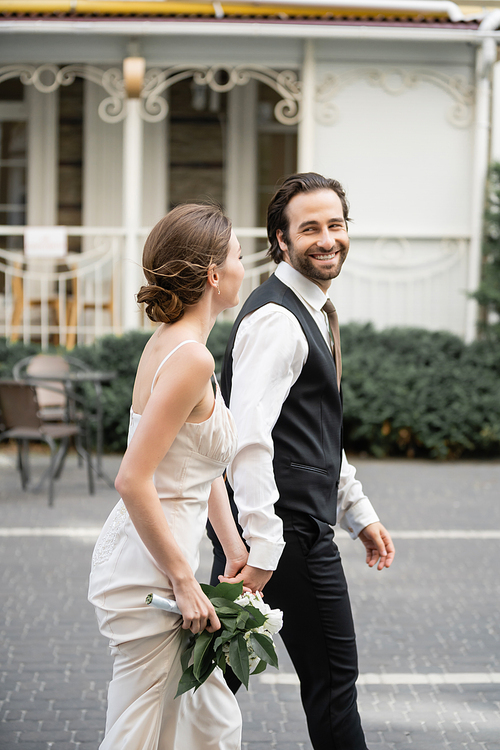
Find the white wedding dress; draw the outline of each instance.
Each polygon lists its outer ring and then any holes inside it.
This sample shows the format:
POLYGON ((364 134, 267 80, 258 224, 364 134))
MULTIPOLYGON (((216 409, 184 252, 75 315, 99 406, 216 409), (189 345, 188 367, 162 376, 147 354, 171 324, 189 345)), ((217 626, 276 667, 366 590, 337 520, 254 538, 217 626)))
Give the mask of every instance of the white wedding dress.
MULTIPOLYGON (((174 699, 181 673, 180 658, 188 632, 182 630, 180 616, 156 609, 145 604, 146 594, 155 593, 166 598, 174 598, 170 584, 141 540, 127 512, 121 499, 107 519, 94 550, 88 598, 95 607, 100 630, 109 640, 114 658, 113 677, 109 687, 105 737, 100 750, 238 750, 241 745, 241 713, 236 699, 227 686, 218 667, 196 693, 192 691, 174 699)), ((195 572, 199 562, 199 546, 205 530, 208 497, 213 480, 222 475, 236 449, 236 432, 234 423, 217 386, 213 414, 203 423, 185 423, 155 473, 154 480, 165 516, 180 548, 195 572)), ((131 410, 129 436, 129 443, 141 418, 131 410)), ((180 347, 191 342, 185 340, 162 361, 153 380, 152 391, 161 367, 180 347)))

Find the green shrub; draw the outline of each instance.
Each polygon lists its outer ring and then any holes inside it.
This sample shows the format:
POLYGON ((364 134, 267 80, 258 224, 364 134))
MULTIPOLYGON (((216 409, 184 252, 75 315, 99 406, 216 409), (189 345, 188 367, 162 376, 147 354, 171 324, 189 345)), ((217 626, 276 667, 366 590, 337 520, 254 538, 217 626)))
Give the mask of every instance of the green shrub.
POLYGON ((0 338, 0 378, 4 379, 12 377, 12 369, 16 362, 28 356, 34 355, 40 351, 40 347, 35 344, 25 344, 21 341, 13 343, 4 338, 0 338))
MULTIPOLYGON (((117 377, 109 383, 104 383, 102 389, 102 399, 104 442, 104 449, 109 452, 122 452, 126 446, 133 384, 138 363, 143 349, 151 334, 141 331, 130 331, 119 337, 111 335, 104 337, 91 345, 80 345, 68 352, 62 347, 51 347, 48 353, 68 354, 83 361, 96 370, 117 372, 117 377)), ((12 343, 0 338, 0 378, 12 377, 12 366, 20 359, 40 352, 40 346, 33 344, 25 345, 19 342, 12 343)), ((82 384, 78 389, 85 397, 91 410, 95 402, 95 388, 90 384, 82 384)))
POLYGON ((224 354, 232 327, 232 322, 220 322, 215 325, 210 334, 207 342, 207 346, 215 359, 215 371, 218 378, 221 371, 224 354))
POLYGON ((368 452, 376 456, 402 455, 447 458, 500 455, 500 346, 479 341, 467 347, 457 336, 444 332, 430 332, 420 329, 390 329, 376 333, 371 325, 362 326, 351 325, 342 327, 344 416, 344 441, 347 449, 368 452))
MULTIPOLYGON (((377 333, 372 326, 351 324, 342 327, 344 418, 344 442, 347 450, 365 451, 375 456, 423 456, 439 458, 456 458, 462 456, 488 457, 500 455, 500 343, 492 341, 478 341, 466 346, 457 336, 444 332, 431 332, 421 329, 390 329, 377 333)), ((117 371, 117 378, 103 387, 103 411, 105 450, 123 452, 126 442, 133 384, 138 361, 150 334, 134 330, 119 337, 107 336, 90 346, 79 346, 70 353, 97 369, 117 371)), ((8 377, 15 361, 40 350, 34 345, 10 344, 0 339, 0 377, 8 377)), ((231 323, 217 323, 209 337, 208 345, 216 361, 216 372, 220 372, 224 352, 231 327, 231 323)), ((87 399, 93 399, 92 386, 86 386, 87 399)))
MULTIPOLYGON (((117 377, 109 383, 103 384, 102 393, 103 426, 104 432, 104 449, 109 452, 122 452, 126 448, 129 423, 129 415, 132 398, 133 385, 138 364, 144 348, 152 333, 141 331, 130 331, 119 337, 108 335, 98 340, 92 345, 75 347, 71 354, 97 370, 113 371, 117 373, 117 377)), ((82 388, 91 404, 96 394, 93 386, 86 383, 82 388)))
MULTIPOLYGON (((102 389, 102 400, 104 439, 104 449, 109 452, 122 452, 126 447, 129 422, 129 415, 134 379, 140 357, 151 333, 142 331, 130 331, 119 337, 111 335, 103 337, 91 345, 78 345, 69 354, 83 361, 96 370, 117 372, 117 377, 109 383, 104 383, 102 389)), ((40 351, 40 347, 35 344, 10 343, 5 339, 0 339, 0 377, 6 378, 12 376, 12 368, 17 361, 40 351)), ((211 333, 207 344, 214 357, 216 365, 216 373, 220 372, 224 352, 232 323, 222 322, 215 325, 211 333)), ((95 390, 91 384, 83 384, 80 388, 90 407, 95 403, 95 390)), ((67 352, 61 347, 57 348, 51 347, 50 352, 65 354, 67 352)))

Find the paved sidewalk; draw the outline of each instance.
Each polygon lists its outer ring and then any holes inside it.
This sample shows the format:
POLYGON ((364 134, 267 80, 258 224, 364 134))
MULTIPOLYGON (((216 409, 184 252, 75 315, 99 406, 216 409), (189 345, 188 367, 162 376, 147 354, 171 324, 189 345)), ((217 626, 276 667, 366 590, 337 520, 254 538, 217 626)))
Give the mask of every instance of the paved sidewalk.
MULTIPOLYGON (((499 582, 500 512, 500 463, 439 464, 416 461, 375 461, 355 460, 366 490, 387 526, 396 532, 397 560, 392 570, 379 573, 366 567, 361 543, 339 538, 353 603, 360 657, 359 705, 370 749, 453 750, 500 750, 500 589, 499 582)), ((0 597, 0 750, 96 750, 103 733, 107 684, 112 666, 106 643, 97 630, 94 614, 85 597, 94 533, 118 498, 99 480, 95 497, 87 496, 84 471, 71 458, 56 489, 55 507, 47 508, 46 496, 21 492, 12 453, 0 453, 0 597)), ((244 717, 244 750, 311 750, 293 669, 280 645, 281 669, 253 678, 250 691, 238 694, 244 717)), ((208 541, 203 550, 200 580, 208 579, 210 552, 208 541)), ((105 469, 113 476, 120 459, 108 456, 105 469)), ((307 639, 307 616, 304 612, 304 635, 307 639)))

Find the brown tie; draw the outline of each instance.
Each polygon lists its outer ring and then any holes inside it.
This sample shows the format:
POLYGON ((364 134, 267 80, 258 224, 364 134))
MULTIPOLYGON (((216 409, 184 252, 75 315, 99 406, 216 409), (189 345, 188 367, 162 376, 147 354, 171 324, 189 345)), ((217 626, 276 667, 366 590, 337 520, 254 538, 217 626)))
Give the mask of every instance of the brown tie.
POLYGON ((337 311, 329 298, 322 308, 323 311, 327 314, 329 325, 334 347, 334 354, 337 376, 337 384, 340 392, 340 385, 342 370, 340 339, 340 335, 337 311))

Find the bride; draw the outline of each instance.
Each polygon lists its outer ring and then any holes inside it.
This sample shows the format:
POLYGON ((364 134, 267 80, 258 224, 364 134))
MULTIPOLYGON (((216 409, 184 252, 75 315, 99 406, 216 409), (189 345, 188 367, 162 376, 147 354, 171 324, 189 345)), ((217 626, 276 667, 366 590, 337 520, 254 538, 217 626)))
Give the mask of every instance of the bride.
POLYGON ((188 632, 217 631, 221 623, 194 576, 199 560, 199 548, 208 516, 224 548, 227 560, 225 578, 234 578, 246 564, 247 552, 232 519, 222 475, 237 446, 234 422, 213 379, 214 361, 205 344, 218 313, 239 303, 238 293, 244 275, 239 245, 228 220, 216 206, 189 204, 176 207, 154 227, 145 244, 142 263, 148 284, 140 289, 137 300, 145 304, 148 317, 160 325, 148 342, 140 359, 133 391, 128 444, 115 484, 121 498, 105 523, 94 550, 88 598, 95 607, 100 631, 108 638, 114 659, 113 676, 109 686, 105 736, 100 750, 237 750, 241 744, 241 714, 237 703, 218 669, 197 691, 174 698, 182 671, 180 659, 188 632), (182 616, 149 607, 144 603, 148 592, 177 600, 182 616))

